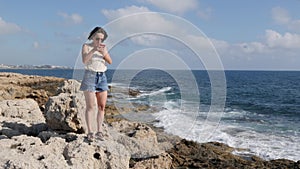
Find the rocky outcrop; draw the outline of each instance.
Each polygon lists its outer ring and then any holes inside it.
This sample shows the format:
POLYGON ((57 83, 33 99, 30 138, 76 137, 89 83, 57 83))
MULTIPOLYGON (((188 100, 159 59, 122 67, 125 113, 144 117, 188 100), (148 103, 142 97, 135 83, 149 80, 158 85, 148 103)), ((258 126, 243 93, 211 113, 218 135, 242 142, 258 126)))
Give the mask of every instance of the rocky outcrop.
POLYGON ((32 99, 23 99, 21 100, 6 100, 0 101, 0 112, 1 116, 11 118, 17 118, 26 120, 27 122, 36 123, 41 122, 45 122, 44 116, 43 115, 37 103, 37 102, 32 99))
MULTIPOLYGON (((85 122, 84 118, 85 108, 85 99, 83 94, 80 90, 79 92, 80 84, 77 80, 65 80, 58 90, 59 94, 55 96, 49 97, 49 99, 46 103, 44 112, 47 123, 49 127, 55 130, 68 131, 68 132, 85 133, 85 122)), ((130 112, 134 112, 138 113, 138 112, 150 109, 150 107, 145 105, 132 105, 135 107, 130 108, 124 107, 120 107, 116 108, 113 103, 106 106, 106 121, 110 123, 116 121, 118 121, 122 119, 121 115, 130 112)), ((95 129, 97 128, 95 123, 91 125, 95 129)), ((94 111, 97 112, 97 110, 94 111)))
POLYGON ((61 86, 65 79, 62 78, 38 76, 28 75, 24 75, 17 73, 8 73, 2 72, 4 73, 0 73, 0 100, 22 99, 27 98, 31 98, 35 100, 38 104, 39 105, 41 110, 43 111, 44 110, 44 106, 50 96, 53 96, 57 94, 58 87, 61 86))
POLYGON ((37 103, 31 99, 5 100, 0 103, 1 107, 0 126, 0 146, 2 150, 0 154, 0 166, 3 168, 117 168, 139 168, 145 164, 154 164, 161 167, 165 166, 164 160, 169 159, 169 166, 171 161, 165 153, 161 149, 157 141, 156 134, 149 126, 124 120, 104 125, 104 129, 105 141, 97 141, 90 143, 86 140, 85 130, 81 130, 85 124, 81 116, 84 111, 84 99, 82 93, 78 91, 79 83, 74 80, 65 80, 57 91, 59 94, 55 96, 49 97, 48 101, 45 106, 44 114, 40 110, 37 103))
POLYGON ((83 133, 85 132, 84 127, 85 123, 83 119, 84 119, 84 114, 85 110, 84 105, 84 98, 82 93, 80 94, 61 93, 57 96, 50 97, 45 107, 45 117, 48 125, 51 129, 64 131, 69 132, 83 133))
POLYGON ((158 156, 159 154, 163 153, 163 152, 162 148, 161 150, 157 141, 156 133, 148 126, 144 124, 132 122, 128 122, 128 121, 123 120, 119 122, 113 122, 112 127, 118 130, 118 132, 122 133, 122 135, 116 139, 117 142, 125 146, 127 150, 129 150, 130 153, 132 158, 146 158, 158 156))
MULTIPOLYGON (((1 82, 4 90, 0 90, 5 94, 0 102, 0 167, 9 169, 18 168, 92 168, 128 169, 130 168, 137 169, 146 169, 150 168, 159 169, 194 168, 300 168, 300 161, 296 162, 284 159, 265 161, 258 157, 243 157, 232 154, 234 148, 215 142, 201 144, 183 139, 163 132, 163 129, 154 127, 149 124, 140 123, 126 120, 119 115, 127 111, 138 112, 149 107, 140 106, 136 106, 132 110, 116 108, 112 103, 106 106, 106 122, 103 126, 103 130, 105 137, 104 141, 97 140, 91 143, 87 141, 84 128, 85 122, 83 117, 84 107, 84 99, 82 93, 78 90, 79 84, 76 80, 64 80, 58 83, 57 79, 54 78, 54 82, 46 80, 45 84, 54 84, 51 88, 41 87, 36 92, 52 93, 53 95, 48 94, 40 98, 48 98, 47 103, 37 99, 13 97, 19 89, 13 89, 15 94, 8 93, 8 87, 1 82), (45 111, 43 113, 40 108, 44 106, 45 111), (48 88, 51 92, 47 91, 48 88)), ((7 77, 5 84, 9 81, 15 83, 11 78, 29 79, 48 78, 48 77, 29 76, 17 74, 8 73, 4 75, 0 73, 0 77, 7 77)), ((25 83, 20 80, 20 87, 25 83)), ((44 86, 43 82, 35 85, 44 86)), ((33 85, 35 89, 39 87, 33 85)), ((34 89, 25 89, 29 91, 34 89)))
POLYGON ((0 134, 2 134, 2 137, 6 138, 10 138, 14 136, 18 136, 24 134, 32 136, 36 136, 41 132, 48 129, 48 127, 45 123, 45 119, 42 112, 41 112, 37 103, 32 99, 24 99, 20 100, 6 100, 0 101, 0 134))
POLYGON ((239 168, 247 169, 260 168, 284 168, 289 169, 291 168, 296 169, 300 168, 300 161, 296 162, 290 160, 282 159, 267 161, 263 160, 260 158, 255 156, 244 158, 243 157, 234 155, 231 152, 235 149, 224 144, 216 142, 205 143, 201 144, 192 141, 182 140, 173 147, 173 148, 167 151, 172 158, 172 168, 178 168, 182 167, 191 168, 239 168))
MULTIPOLYGON (((85 139, 85 134, 79 134, 70 132, 66 133, 62 133, 52 130, 48 130, 46 129, 32 134, 24 130, 25 127, 29 132, 32 126, 24 120, 17 118, 9 118, 1 119, 2 122, 0 134, 5 137, 0 138, 0 145, 1 149, 0 156, 0 166, 3 168, 109 168, 116 169, 123 168, 125 169, 130 167, 130 161, 136 160, 135 165, 131 164, 133 167, 142 165, 144 158, 153 162, 150 163, 156 163, 156 165, 163 166, 165 158, 166 155, 159 155, 161 151, 155 136, 155 132, 148 126, 140 124, 141 125, 125 121, 120 124, 120 126, 135 126, 139 129, 136 133, 134 127, 130 131, 137 134, 128 135, 119 131, 124 131, 124 127, 117 128, 117 124, 115 127, 104 125, 104 129, 105 141, 97 141, 90 143, 85 139), (10 135, 13 131, 5 132, 4 128, 9 128, 9 127, 13 128, 18 134, 10 135), (12 126, 5 125, 9 122, 12 126), (19 126, 16 129, 13 125, 19 126)), ((171 161, 169 157, 169 165, 171 161)))

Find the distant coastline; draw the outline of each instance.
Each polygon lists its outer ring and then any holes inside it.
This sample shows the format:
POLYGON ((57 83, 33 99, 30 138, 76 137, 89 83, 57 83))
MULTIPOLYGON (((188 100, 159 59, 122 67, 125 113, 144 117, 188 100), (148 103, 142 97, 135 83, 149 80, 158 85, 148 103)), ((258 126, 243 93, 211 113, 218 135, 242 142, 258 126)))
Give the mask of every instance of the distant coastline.
POLYGON ((71 67, 63 66, 47 65, 12 65, 0 64, 0 69, 72 69, 71 67))
MULTIPOLYGON (((77 69, 79 68, 75 68, 66 66, 48 65, 16 65, 0 64, 0 69, 46 69, 44 70, 51 69, 77 69)), ((300 70, 286 69, 287 70, 283 69, 275 70, 269 69, 271 70, 265 69, 267 70, 261 69, 248 69, 233 69, 215 70, 214 70, 196 69, 192 69, 192 71, 226 71, 224 72, 233 71, 238 71, 255 72, 292 72, 299 72, 300 70)), ((137 69, 121 69, 124 70, 139 70, 137 69)), ((115 68, 110 68, 110 70, 116 70, 115 68)), ((118 70, 122 70, 120 69, 119 69, 118 70)), ((80 68, 79 70, 81 70, 80 68)))

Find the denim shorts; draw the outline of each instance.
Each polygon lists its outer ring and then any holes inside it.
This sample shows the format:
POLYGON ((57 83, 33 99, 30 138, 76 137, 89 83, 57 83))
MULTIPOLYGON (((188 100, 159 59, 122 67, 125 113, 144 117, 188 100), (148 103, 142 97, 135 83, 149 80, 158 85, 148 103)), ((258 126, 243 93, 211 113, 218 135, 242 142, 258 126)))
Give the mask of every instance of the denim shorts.
POLYGON ((100 92, 101 92, 109 90, 107 82, 107 78, 105 74, 105 72, 96 72, 88 70, 85 70, 84 76, 82 81, 81 83, 80 90, 83 91, 100 92))

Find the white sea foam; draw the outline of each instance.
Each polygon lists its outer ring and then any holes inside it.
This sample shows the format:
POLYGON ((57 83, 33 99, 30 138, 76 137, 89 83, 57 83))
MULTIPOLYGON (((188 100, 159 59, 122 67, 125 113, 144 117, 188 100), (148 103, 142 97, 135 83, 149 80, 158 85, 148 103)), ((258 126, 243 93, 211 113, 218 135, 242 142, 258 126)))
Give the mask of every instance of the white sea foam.
MULTIPOLYGON (((268 117, 262 114, 257 114, 241 110, 226 108, 219 125, 217 126, 206 121, 206 117, 209 113, 205 111, 198 112, 198 103, 195 103, 183 100, 169 101, 164 97, 173 89, 170 87, 164 87, 160 89, 151 91, 142 91, 138 97, 126 97, 124 94, 116 93, 117 98, 127 98, 128 101, 138 101, 146 98, 149 102, 150 106, 156 106, 162 108, 162 110, 153 114, 158 121, 155 125, 159 127, 164 127, 165 131, 179 136, 186 139, 201 142, 216 141, 224 143, 232 147, 239 148, 232 153, 245 156, 256 155, 267 160, 283 158, 296 161, 300 160, 300 144, 300 133, 291 131, 282 132, 276 131, 266 125, 264 119, 268 117), (258 129, 259 125, 265 125, 266 128, 258 129)), ((121 84, 112 84, 113 86, 124 87, 124 85, 120 83, 121 84)))
POLYGON ((109 86, 118 87, 125 87, 126 85, 127 84, 119 83, 114 82, 113 84, 113 82, 108 84, 109 86))
POLYGON ((156 96, 160 94, 164 93, 171 90, 173 88, 171 87, 165 87, 161 88, 161 89, 148 92, 144 92, 140 95, 138 95, 138 98, 148 96, 156 96))
MULTIPOLYGON (((221 142, 233 147, 242 149, 234 151, 235 154, 244 155, 256 155, 267 160, 283 158, 296 161, 300 160, 300 144, 299 146, 300 138, 300 134, 296 132, 294 135, 285 135, 285 133, 280 134, 280 132, 263 132, 255 131, 255 129, 248 126, 245 126, 241 123, 234 123, 230 124, 225 121, 221 121, 218 127, 210 126, 209 123, 205 123, 205 118, 198 118, 195 116, 195 112, 187 112, 182 108, 181 108, 174 102, 169 101, 165 103, 165 109, 154 114, 154 115, 158 121, 155 125, 159 127, 164 127, 165 131, 179 136, 186 139, 201 142, 216 141, 221 142)), ((235 110, 225 113, 225 117, 237 118, 245 116, 248 112, 235 110)), ((205 112, 200 112, 200 114, 205 114, 205 112)))

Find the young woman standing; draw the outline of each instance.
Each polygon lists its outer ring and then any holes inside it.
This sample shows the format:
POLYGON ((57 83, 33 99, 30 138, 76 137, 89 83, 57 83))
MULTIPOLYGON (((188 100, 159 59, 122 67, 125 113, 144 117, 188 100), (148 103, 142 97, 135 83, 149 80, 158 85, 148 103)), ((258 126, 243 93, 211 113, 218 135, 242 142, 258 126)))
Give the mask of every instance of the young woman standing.
POLYGON ((107 37, 107 33, 103 28, 99 27, 95 27, 90 33, 88 39, 92 41, 89 43, 84 43, 82 47, 82 60, 85 66, 85 71, 83 79, 81 83, 80 90, 84 92, 85 99, 86 103, 86 110, 85 115, 87 126, 88 133, 87 137, 89 141, 92 141, 95 137, 101 140, 103 140, 102 126, 104 118, 105 108, 106 103, 107 99, 107 91, 109 90, 105 73, 107 69, 106 63, 111 64, 112 60, 105 44, 103 43, 107 37), (95 101, 97 104, 98 111, 97 116, 97 131, 94 136, 94 134, 92 131, 91 121, 93 116, 94 111, 96 108, 95 101))

